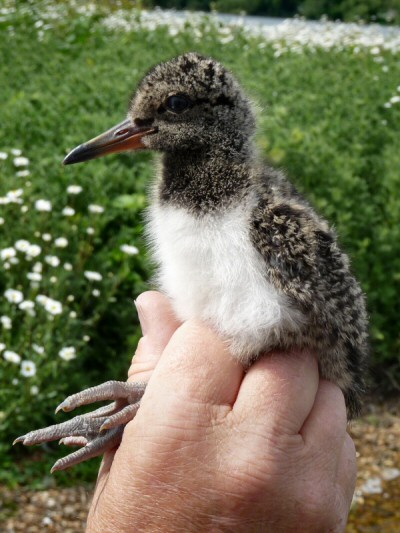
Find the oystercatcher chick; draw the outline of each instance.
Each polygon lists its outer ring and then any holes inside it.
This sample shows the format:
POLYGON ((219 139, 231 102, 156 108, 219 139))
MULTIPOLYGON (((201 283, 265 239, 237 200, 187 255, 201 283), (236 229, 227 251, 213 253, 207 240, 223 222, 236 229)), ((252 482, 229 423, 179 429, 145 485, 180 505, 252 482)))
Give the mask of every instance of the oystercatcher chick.
MULTIPOLYGON (((339 248, 335 233, 279 170, 275 170, 261 161, 254 143, 255 114, 251 103, 232 74, 217 61, 191 52, 156 66, 143 78, 131 102, 126 120, 110 130, 73 150, 65 159, 64 164, 72 164, 126 150, 149 149, 161 154, 161 162, 157 168, 147 220, 147 231, 151 250, 158 265, 158 288, 170 298, 177 317, 181 320, 196 318, 209 323, 229 344, 232 355, 246 367, 263 354, 275 349, 308 349, 318 354, 321 377, 337 383, 344 393, 349 419, 359 412, 364 385, 364 372, 368 350, 366 309, 362 290, 349 270, 349 259, 339 248)), ((31 432, 16 440, 27 445, 59 439, 82 448, 55 463, 53 470, 60 470, 99 454, 119 443, 125 424, 135 416, 146 385, 111 381, 70 396, 57 408, 67 411, 95 401, 110 399, 115 403, 61 424, 31 432)))

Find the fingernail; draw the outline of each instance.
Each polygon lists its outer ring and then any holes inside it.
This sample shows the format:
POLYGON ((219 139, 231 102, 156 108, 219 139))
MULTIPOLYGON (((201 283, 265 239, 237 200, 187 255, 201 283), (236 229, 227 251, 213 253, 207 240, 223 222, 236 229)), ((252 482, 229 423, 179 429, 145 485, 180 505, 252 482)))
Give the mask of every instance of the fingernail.
POLYGON ((145 315, 143 312, 143 310, 137 300, 134 300, 134 303, 137 311, 140 324, 143 336, 146 335, 147 327, 146 322, 145 315))

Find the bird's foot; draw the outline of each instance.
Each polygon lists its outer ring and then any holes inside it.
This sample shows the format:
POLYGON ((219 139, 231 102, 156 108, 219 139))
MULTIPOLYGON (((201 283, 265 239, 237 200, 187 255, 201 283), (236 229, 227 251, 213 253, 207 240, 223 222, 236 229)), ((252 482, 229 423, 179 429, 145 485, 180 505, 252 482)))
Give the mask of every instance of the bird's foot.
POLYGON ((109 381, 98 386, 90 388, 68 397, 57 407, 56 413, 61 410, 67 412, 84 405, 99 401, 114 400, 112 403, 87 414, 79 415, 68 421, 30 432, 17 438, 14 443, 21 442, 25 445, 31 445, 58 440, 64 445, 81 447, 80 449, 58 460, 52 468, 51 472, 63 470, 88 459, 102 454, 106 451, 115 447, 120 443, 125 424, 133 419, 137 412, 146 386, 144 383, 133 383, 113 381, 109 381))

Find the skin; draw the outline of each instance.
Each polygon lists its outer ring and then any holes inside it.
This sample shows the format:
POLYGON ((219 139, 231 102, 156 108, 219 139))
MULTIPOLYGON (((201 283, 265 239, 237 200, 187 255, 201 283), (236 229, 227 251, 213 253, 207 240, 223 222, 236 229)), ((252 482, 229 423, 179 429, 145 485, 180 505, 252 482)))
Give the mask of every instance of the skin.
POLYGON ((344 532, 355 484, 356 464, 354 443, 346 431, 346 411, 343 395, 338 386, 319 378, 316 358, 310 353, 271 353, 257 361, 246 374, 228 352, 225 344, 209 327, 198 321, 177 322, 167 299, 159 293, 149 292, 139 296, 137 303, 143 334, 129 372, 129 381, 149 381, 137 417, 127 425, 119 449, 105 454, 88 519, 87 533, 170 532, 324 532, 344 532))

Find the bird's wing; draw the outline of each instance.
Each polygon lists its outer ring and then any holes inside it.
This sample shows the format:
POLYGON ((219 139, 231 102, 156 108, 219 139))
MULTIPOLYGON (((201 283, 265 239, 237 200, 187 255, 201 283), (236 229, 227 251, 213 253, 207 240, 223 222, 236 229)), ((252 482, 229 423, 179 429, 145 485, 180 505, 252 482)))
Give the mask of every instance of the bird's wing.
POLYGON ((273 201, 262 197, 252 213, 250 234, 253 244, 262 257, 265 263, 267 276, 276 287, 302 301, 306 302, 311 296, 309 289, 311 284, 315 284, 320 273, 321 265, 321 259, 328 254, 331 255, 331 248, 336 246, 334 235, 322 228, 308 206, 282 201, 273 201))

